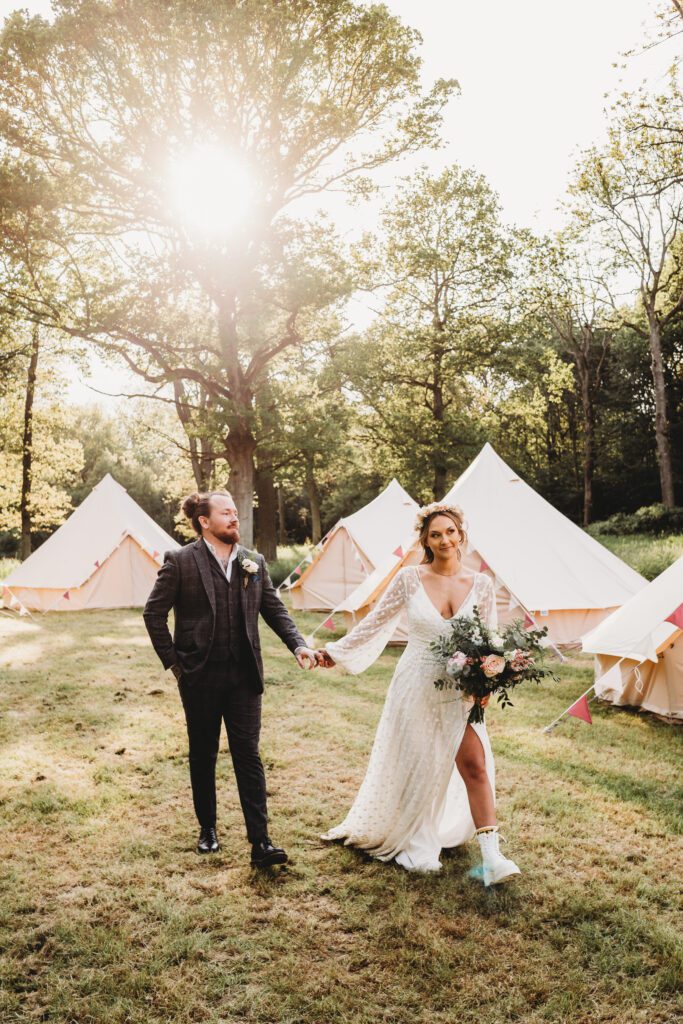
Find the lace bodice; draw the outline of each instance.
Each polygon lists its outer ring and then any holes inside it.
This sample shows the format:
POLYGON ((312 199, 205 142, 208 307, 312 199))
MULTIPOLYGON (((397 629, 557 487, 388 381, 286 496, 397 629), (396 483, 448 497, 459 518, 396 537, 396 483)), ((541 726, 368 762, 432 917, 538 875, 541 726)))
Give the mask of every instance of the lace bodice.
POLYGON ((404 611, 407 615, 408 641, 405 656, 429 660, 429 645, 440 633, 448 630, 453 619, 459 615, 471 614, 476 605, 482 619, 491 627, 495 628, 497 624, 495 593, 491 579, 486 574, 476 573, 472 587, 456 614, 449 619, 444 619, 432 602, 425 589, 417 566, 409 566, 399 570, 375 608, 342 639, 327 644, 327 649, 337 663, 354 675, 365 670, 380 654, 392 636, 404 611))

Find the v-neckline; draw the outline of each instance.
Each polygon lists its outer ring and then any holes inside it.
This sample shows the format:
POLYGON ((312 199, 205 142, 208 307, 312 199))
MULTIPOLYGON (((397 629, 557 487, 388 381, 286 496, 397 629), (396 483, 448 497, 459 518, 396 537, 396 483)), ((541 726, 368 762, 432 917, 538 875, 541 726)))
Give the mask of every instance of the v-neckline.
POLYGON ((465 597, 459 606, 457 611, 450 617, 446 618, 441 613, 436 607, 434 603, 430 598, 422 579, 422 575, 418 566, 414 566, 417 574, 420 585, 426 599, 433 610, 444 623, 448 623, 458 616, 473 592, 476 582, 476 573, 474 576, 472 584, 465 597))

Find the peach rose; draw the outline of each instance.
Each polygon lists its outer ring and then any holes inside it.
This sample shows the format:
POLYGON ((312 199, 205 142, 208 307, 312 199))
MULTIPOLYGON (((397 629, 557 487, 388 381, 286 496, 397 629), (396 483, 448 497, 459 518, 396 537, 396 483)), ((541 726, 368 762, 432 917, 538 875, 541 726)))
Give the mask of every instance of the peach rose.
POLYGON ((502 673, 505 667, 505 658, 499 655, 492 654, 483 658, 481 662, 482 670, 487 677, 488 678, 492 678, 502 673))

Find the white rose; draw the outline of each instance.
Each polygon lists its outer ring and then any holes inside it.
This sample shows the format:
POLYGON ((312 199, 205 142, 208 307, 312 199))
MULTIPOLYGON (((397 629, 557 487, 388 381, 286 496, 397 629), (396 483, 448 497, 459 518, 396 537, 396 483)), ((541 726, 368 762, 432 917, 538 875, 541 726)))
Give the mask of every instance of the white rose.
POLYGON ((490 634, 490 640, 491 646, 497 650, 502 651, 504 646, 504 641, 503 637, 499 634, 494 632, 490 634))
POLYGON ((248 559, 244 559, 242 562, 242 568, 247 572, 251 574, 257 573, 259 568, 258 564, 252 560, 248 559))

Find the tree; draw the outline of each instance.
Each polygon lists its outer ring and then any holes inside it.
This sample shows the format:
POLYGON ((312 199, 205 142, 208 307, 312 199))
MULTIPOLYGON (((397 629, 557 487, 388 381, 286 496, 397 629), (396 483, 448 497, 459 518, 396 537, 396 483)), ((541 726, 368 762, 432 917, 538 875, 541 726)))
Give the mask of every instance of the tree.
POLYGON ((599 394, 604 382, 604 370, 614 331, 610 321, 608 300, 600 283, 601 271, 593 266, 585 248, 568 232, 553 239, 539 239, 532 260, 532 273, 527 284, 530 324, 536 323, 541 330, 545 329, 561 355, 570 359, 573 366, 582 411, 582 455, 583 525, 589 525, 593 515, 593 487, 597 456, 596 423, 599 394))
POLYGON ((609 145, 603 152, 595 148, 588 151, 571 190, 576 200, 575 211, 580 221, 595 234, 612 255, 616 266, 634 274, 638 282, 641 316, 635 316, 615 297, 612 305, 621 322, 647 339, 650 349, 655 408, 655 432, 662 500, 667 507, 675 504, 668 389, 662 343, 662 333, 683 308, 683 250, 677 242, 683 223, 683 178, 677 173, 678 157, 672 158, 671 147, 656 144, 651 131, 643 126, 636 131, 625 131, 623 119, 609 129, 609 145))
POLYGON ((455 85, 441 80, 426 97, 420 94, 420 61, 414 50, 419 37, 381 6, 363 6, 347 0, 295 0, 277 5, 265 0, 236 0, 230 3, 139 0, 114 5, 96 0, 58 0, 53 24, 17 12, 8 20, 0 44, 0 130, 7 144, 33 161, 53 180, 61 218, 53 238, 62 250, 61 294, 47 301, 24 300, 32 316, 119 355, 135 372, 154 385, 192 382, 204 389, 223 425, 223 446, 246 543, 251 543, 254 481, 256 397, 274 359, 315 333, 316 314, 342 300, 351 286, 333 230, 319 220, 307 222, 292 215, 293 205, 332 188, 365 188, 371 171, 406 153, 437 143, 441 112, 455 85), (209 184, 204 171, 227 175, 237 161, 248 172, 232 205, 246 208, 230 229, 205 222, 200 230, 172 206, 169 171, 203 161, 199 177, 185 192, 183 207, 209 184), (207 319, 198 325, 189 314, 203 303, 207 319))
POLYGON ((434 177, 424 169, 402 184, 396 197, 383 213, 381 239, 367 244, 363 256, 368 284, 381 292, 382 304, 371 327, 347 348, 346 375, 349 386, 358 391, 372 411, 365 426, 376 442, 398 454, 405 481, 412 477, 415 493, 424 493, 427 485, 437 500, 447 491, 450 475, 465 465, 481 437, 476 397, 481 377, 500 341, 498 319, 505 315, 513 241, 500 222, 497 198, 481 175, 454 165, 434 177))
POLYGON ((24 419, 26 404, 26 381, 19 379, 0 396, 0 532, 8 534, 12 553, 21 549, 26 511, 30 519, 32 536, 44 537, 63 522, 72 509, 71 493, 83 466, 83 447, 79 439, 70 433, 73 411, 60 401, 60 392, 66 384, 47 354, 48 370, 41 388, 40 380, 31 407, 31 433, 30 490, 25 487, 25 462, 26 440, 24 419))
POLYGON ((21 534, 19 555, 23 561, 32 553, 33 420, 39 358, 46 341, 50 354, 55 355, 60 349, 60 341, 54 330, 41 332, 39 319, 32 315, 26 302, 42 302, 42 297, 54 293, 55 284, 53 274, 57 268, 54 245, 48 239, 55 225, 53 197, 49 185, 31 161, 19 159, 6 155, 0 164, 0 227, 3 243, 0 259, 0 268, 6 300, 3 311, 7 335, 14 343, 3 351, 7 358, 13 349, 15 361, 13 369, 16 378, 17 364, 25 366, 22 442, 22 471, 20 505, 21 534))

